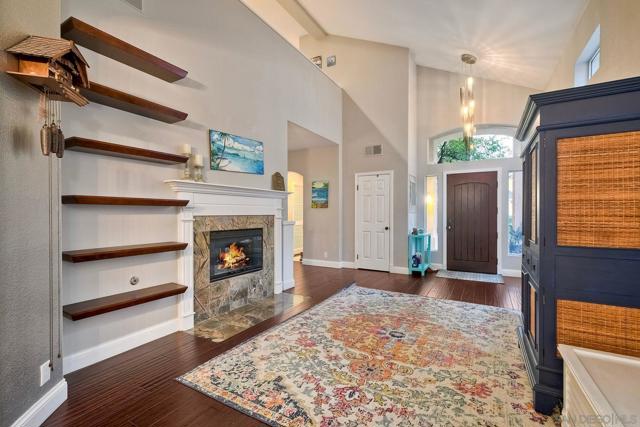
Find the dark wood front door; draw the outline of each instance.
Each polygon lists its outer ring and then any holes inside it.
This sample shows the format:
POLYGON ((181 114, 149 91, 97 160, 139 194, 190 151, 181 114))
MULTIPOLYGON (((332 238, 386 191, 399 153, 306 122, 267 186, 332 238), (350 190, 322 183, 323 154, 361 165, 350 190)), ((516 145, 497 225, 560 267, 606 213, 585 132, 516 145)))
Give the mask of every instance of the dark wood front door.
POLYGON ((453 270, 497 274, 497 172, 479 172, 473 173, 456 174, 447 176, 447 270, 453 270))

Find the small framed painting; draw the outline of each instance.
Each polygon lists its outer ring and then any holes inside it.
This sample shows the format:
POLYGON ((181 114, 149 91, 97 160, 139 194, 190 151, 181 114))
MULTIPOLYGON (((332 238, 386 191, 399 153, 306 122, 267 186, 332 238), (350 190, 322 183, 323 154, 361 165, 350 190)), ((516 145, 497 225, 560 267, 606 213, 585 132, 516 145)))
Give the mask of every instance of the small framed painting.
POLYGON ((211 170, 218 171, 225 171, 264 175, 264 150, 263 143, 258 141, 215 130, 209 130, 210 146, 210 164, 211 170))
POLYGON ((328 181, 312 181, 311 208, 328 208, 328 197, 329 185, 328 181))
POLYGON ((322 68, 322 64, 323 60, 322 61, 322 56, 314 56, 316 57, 312 57, 311 60, 314 64, 320 68, 322 68))

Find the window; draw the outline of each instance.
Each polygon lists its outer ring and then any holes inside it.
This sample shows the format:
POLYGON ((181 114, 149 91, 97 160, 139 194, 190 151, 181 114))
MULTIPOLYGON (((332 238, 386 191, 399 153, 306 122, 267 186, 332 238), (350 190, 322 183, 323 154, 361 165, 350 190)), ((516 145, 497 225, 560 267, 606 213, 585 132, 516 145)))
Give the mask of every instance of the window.
POLYGON ((427 176, 425 179, 425 201, 424 199, 425 207, 424 211, 425 213, 425 232, 431 235, 431 247, 432 251, 438 251, 438 222, 437 218, 438 200, 437 196, 438 188, 438 176, 427 176))
POLYGON ((600 49, 600 26, 597 26, 576 61, 574 68, 574 87, 586 85, 589 81, 596 73, 600 67, 601 52, 600 49))
POLYGON ((598 71, 600 64, 600 48, 598 47, 596 51, 591 57, 588 62, 588 79, 590 80, 594 74, 598 71))
POLYGON ((516 149, 514 137, 515 127, 507 126, 485 126, 479 125, 478 133, 473 139, 468 154, 462 136, 462 131, 461 129, 441 135, 431 139, 429 148, 430 154, 430 162, 434 164, 443 163, 451 163, 461 161, 467 161, 509 158, 513 157, 516 149))
POLYGON ((523 234, 522 224, 523 218, 523 171, 510 171, 508 174, 508 255, 513 256, 518 256, 522 254, 523 234))

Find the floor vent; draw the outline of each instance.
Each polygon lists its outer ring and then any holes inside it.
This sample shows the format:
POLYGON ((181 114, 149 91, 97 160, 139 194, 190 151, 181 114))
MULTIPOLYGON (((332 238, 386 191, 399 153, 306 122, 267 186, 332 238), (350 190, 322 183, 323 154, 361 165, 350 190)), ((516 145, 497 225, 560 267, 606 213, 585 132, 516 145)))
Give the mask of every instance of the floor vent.
POLYGON ((382 145, 371 145, 365 147, 365 155, 370 156, 374 156, 381 155, 383 154, 383 150, 382 145))

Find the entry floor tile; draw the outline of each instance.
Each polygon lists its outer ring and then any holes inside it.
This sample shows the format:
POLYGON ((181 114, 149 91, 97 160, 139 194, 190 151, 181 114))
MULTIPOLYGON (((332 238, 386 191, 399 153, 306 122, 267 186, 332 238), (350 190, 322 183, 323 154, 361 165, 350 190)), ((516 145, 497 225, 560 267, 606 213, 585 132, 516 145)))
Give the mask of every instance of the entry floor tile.
POLYGON ((221 342, 245 330, 252 326, 277 315, 305 301, 308 297, 301 295, 296 295, 288 293, 282 293, 273 296, 250 302, 246 305, 224 314, 218 315, 197 323, 189 332, 196 336, 206 338, 216 342, 221 342))

